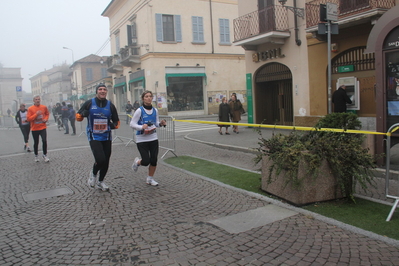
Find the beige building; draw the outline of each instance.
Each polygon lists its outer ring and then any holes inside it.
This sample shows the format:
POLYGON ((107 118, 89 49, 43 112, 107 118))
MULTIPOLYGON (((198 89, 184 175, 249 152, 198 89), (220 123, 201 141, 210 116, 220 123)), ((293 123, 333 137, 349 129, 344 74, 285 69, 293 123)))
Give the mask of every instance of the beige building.
POLYGON ((7 115, 8 108, 14 115, 19 108, 19 104, 23 101, 22 81, 21 72, 21 68, 14 68, 2 67, 0 64, 0 109, 1 115, 7 115))
POLYGON ((108 71, 112 73, 114 81, 114 87, 112 92, 113 100, 119 111, 124 111, 124 106, 129 99, 132 103, 139 99, 143 89, 150 90, 155 93, 154 102, 161 114, 167 114, 175 116, 213 114, 218 112, 218 106, 222 98, 236 91, 246 107, 247 99, 245 84, 245 71, 244 50, 238 46, 233 46, 233 21, 238 15, 238 0, 133 0, 129 1, 113 0, 103 12, 102 15, 109 18, 112 56, 107 61, 108 71))

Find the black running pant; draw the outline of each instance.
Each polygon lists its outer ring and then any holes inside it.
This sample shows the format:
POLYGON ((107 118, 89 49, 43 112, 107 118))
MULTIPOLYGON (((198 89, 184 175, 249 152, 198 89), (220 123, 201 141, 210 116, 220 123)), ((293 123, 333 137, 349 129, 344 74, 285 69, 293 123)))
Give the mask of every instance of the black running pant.
POLYGON ((137 147, 139 151, 141 156, 142 161, 141 159, 140 165, 145 166, 151 165, 152 166, 157 166, 157 161, 159 149, 159 144, 158 140, 153 140, 155 141, 145 142, 141 142, 137 143, 137 147))
POLYGON ((96 175, 100 170, 99 181, 103 181, 105 177, 109 167, 109 163, 111 155, 112 146, 112 142, 111 140, 103 141, 99 141, 93 140, 89 142, 90 144, 91 149, 95 159, 95 162, 93 166, 93 174, 96 175))
POLYGON ((34 142, 34 154, 37 155, 39 155, 38 154, 39 136, 41 136, 42 141, 42 145, 43 155, 47 155, 47 136, 46 129, 42 129, 44 130, 32 131, 32 135, 34 142))
POLYGON ((28 143, 29 139, 30 128, 30 124, 25 124, 27 125, 20 125, 20 129, 23 135, 24 141, 24 143, 28 143))

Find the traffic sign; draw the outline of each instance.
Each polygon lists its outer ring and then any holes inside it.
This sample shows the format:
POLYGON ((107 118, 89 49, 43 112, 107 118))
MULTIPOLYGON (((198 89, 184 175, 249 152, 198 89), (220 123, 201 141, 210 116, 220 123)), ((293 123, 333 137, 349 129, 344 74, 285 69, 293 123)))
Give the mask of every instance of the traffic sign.
POLYGON ((327 3, 326 6, 326 16, 327 20, 332 21, 338 21, 338 9, 337 4, 329 3, 327 3))

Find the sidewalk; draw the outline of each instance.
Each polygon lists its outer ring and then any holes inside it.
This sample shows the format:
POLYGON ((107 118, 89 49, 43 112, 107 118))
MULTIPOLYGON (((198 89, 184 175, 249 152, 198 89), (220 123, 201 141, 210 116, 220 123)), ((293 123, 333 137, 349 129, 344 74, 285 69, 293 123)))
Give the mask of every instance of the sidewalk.
MULTIPOLYGON (((50 163, 34 162, 31 154, 23 153, 0 156, 1 199, 0 226, 0 265, 182 265, 343 265, 398 265, 399 241, 380 236, 258 195, 230 187, 159 162, 155 178, 160 184, 157 188, 145 184, 147 169, 141 166, 136 173, 131 170, 132 159, 139 155, 135 144, 127 146, 123 143, 114 143, 111 160, 106 182, 111 188, 110 193, 88 188, 86 181, 94 159, 84 137, 61 136, 62 141, 81 145, 49 150, 50 163)), ((204 137, 193 142, 180 137, 176 142, 178 156, 185 154, 247 169, 253 167, 253 154, 236 150, 222 149, 197 142, 209 139, 215 143, 242 147, 256 145, 255 135, 249 128, 240 128, 240 134, 220 136, 216 131, 207 130, 204 137)), ((0 133, 10 139, 15 135, 19 142, 21 137, 18 131, 5 130, 0 133)), ((64 134, 51 127, 49 134, 56 137, 64 134)), ((0 142, 0 149, 8 149, 9 142, 0 142)), ((196 131, 187 136, 201 138, 196 131)))

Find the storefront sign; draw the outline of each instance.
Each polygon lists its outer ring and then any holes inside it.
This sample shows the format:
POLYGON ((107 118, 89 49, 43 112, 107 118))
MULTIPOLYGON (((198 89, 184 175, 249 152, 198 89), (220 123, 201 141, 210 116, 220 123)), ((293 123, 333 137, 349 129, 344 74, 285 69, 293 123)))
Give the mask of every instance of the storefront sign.
POLYGON ((389 33, 386 38, 384 42, 383 48, 386 49, 395 49, 399 48, 399 27, 397 27, 389 33))
POLYGON ((278 49, 272 49, 265 51, 252 54, 253 62, 265 61, 270 59, 281 58, 285 57, 285 55, 281 53, 281 48, 276 48, 278 49))
POLYGON ((354 65, 349 65, 345 66, 340 66, 337 68, 337 72, 340 73, 350 72, 354 71, 354 65))

